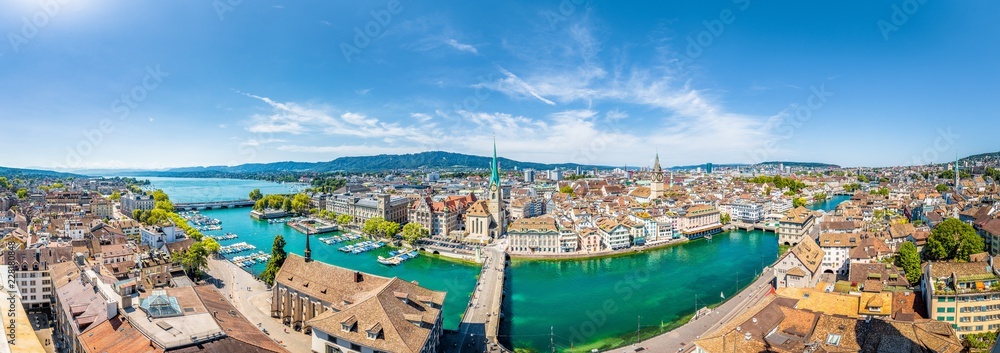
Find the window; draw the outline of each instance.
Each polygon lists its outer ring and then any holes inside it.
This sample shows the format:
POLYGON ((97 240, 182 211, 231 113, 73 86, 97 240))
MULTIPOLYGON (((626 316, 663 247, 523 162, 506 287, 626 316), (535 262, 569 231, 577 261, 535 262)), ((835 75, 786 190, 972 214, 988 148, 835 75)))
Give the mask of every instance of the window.
POLYGON ((954 297, 948 297, 948 302, 955 302, 956 298, 954 297))
POLYGON ((950 322, 954 321, 954 317, 952 316, 948 316, 946 320, 950 322))
POLYGON ((326 346, 326 353, 344 353, 338 347, 328 346, 326 346))
POLYGON ((943 316, 939 316, 935 319, 938 321, 944 321, 945 319, 945 317, 943 316))
POLYGON ((838 346, 841 339, 841 335, 837 334, 828 334, 826 342, 826 344, 836 346, 838 346))
POLYGON ((939 299, 936 301, 941 302, 945 302, 946 300, 946 298, 944 297, 940 297, 936 298, 939 299))
POLYGON ((948 307, 947 310, 948 313, 953 313, 955 312, 955 308, 951 307, 948 307))
POLYGON ((361 346, 357 344, 353 343, 351 343, 351 350, 360 351, 361 351, 361 346))
POLYGON ((941 307, 938 307, 937 310, 938 313, 942 313, 945 312, 945 308, 941 307))

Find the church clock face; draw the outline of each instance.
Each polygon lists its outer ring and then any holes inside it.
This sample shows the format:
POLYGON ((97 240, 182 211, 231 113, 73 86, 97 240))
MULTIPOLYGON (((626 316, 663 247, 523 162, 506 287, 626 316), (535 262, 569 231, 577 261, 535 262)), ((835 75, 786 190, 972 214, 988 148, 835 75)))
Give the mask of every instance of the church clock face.
POLYGON ((491 191, 495 191, 493 192, 497 191, 498 187, 497 189, 497 185, 493 184, 495 185, 491 185, 491 191))
POLYGON ((652 177, 652 180, 658 182, 659 182, 663 181, 663 177, 662 173, 654 173, 652 177))

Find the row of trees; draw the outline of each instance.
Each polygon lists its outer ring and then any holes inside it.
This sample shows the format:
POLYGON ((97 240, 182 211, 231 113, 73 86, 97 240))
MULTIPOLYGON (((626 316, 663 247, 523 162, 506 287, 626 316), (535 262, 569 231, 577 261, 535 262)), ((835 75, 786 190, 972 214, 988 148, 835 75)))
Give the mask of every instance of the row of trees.
POLYGON ((335 222, 342 226, 346 226, 351 223, 354 219, 353 215, 343 214, 338 215, 334 212, 326 210, 313 209, 309 212, 321 218, 325 219, 329 221, 335 222))
POLYGON ((771 184, 780 189, 787 189, 792 192, 798 194, 803 189, 807 186, 801 181, 792 178, 782 177, 780 175, 774 176, 762 176, 764 175, 745 179, 746 182, 757 184, 771 184))
POLYGON ((251 199, 256 201, 253 207, 254 210, 261 211, 265 209, 281 209, 287 212, 295 212, 303 215, 309 211, 311 200, 307 194, 299 193, 289 197, 284 195, 270 194, 265 196, 261 195, 258 188, 249 194, 251 199))
POLYGON ((283 247, 287 244, 286 243, 282 235, 276 235, 273 241, 271 258, 267 264, 265 269, 258 277, 261 281, 265 282, 268 286, 272 286, 276 275, 287 258, 287 254, 283 247))
POLYGON ((386 238, 393 238, 400 232, 401 228, 399 223, 388 221, 381 217, 375 217, 366 221, 363 225, 362 232, 370 236, 376 236, 386 238))

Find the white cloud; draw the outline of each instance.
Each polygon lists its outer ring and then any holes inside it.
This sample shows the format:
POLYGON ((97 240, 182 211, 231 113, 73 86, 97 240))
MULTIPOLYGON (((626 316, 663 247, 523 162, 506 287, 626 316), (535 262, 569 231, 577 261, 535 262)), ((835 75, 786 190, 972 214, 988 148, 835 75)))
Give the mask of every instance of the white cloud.
POLYGON ((365 96, 369 94, 372 89, 371 88, 367 88, 365 89, 359 89, 354 92, 358 94, 358 95, 365 96))
POLYGON ((473 45, 465 44, 461 43, 454 39, 449 39, 446 43, 450 46, 460 51, 466 52, 478 55, 478 51, 473 45))
POLYGON ((427 114, 421 113, 411 113, 411 117, 416 119, 421 122, 427 122, 433 119, 433 117, 427 114))
POLYGON ((555 105, 554 102, 543 97, 536 91, 536 89, 520 78, 516 75, 500 66, 499 70, 503 73, 505 77, 494 82, 488 82, 476 84, 472 87, 478 88, 482 87, 492 89, 503 93, 509 96, 517 98, 526 97, 533 97, 549 105, 555 105))

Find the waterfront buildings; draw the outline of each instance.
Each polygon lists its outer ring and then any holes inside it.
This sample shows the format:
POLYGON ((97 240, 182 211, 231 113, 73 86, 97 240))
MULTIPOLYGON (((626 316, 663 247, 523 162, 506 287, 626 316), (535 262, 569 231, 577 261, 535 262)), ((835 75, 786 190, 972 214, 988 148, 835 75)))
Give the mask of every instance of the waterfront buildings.
POLYGON ((524 218, 518 219, 512 222, 508 229, 509 248, 509 252, 513 254, 559 254, 570 248, 569 244, 563 245, 561 242, 561 233, 558 228, 556 220, 550 217, 544 217, 524 218))
POLYGON ((341 215, 345 214, 353 217, 351 225, 356 227, 360 227, 368 220, 376 217, 380 217, 389 221, 404 224, 407 222, 410 202, 413 201, 409 198, 387 194, 371 194, 363 196, 356 196, 352 193, 334 195, 327 199, 327 210, 335 213, 341 215))
POLYGON ((464 229, 464 224, 462 224, 462 217, 465 213, 472 203, 476 202, 476 198, 472 193, 465 196, 450 196, 442 201, 434 201, 428 196, 423 197, 414 202, 410 208, 408 215, 408 222, 420 224, 429 231, 429 235, 433 237, 442 236, 448 236, 454 231, 460 231, 464 229))
POLYGON ((121 196, 120 202, 120 206, 122 214, 131 217, 134 210, 144 211, 153 209, 155 205, 155 202, 152 196, 141 193, 132 193, 131 191, 121 196))
POLYGON ((686 209, 681 219, 681 232, 690 239, 697 238, 716 233, 721 232, 722 226, 720 222, 720 212, 714 206, 708 205, 695 205, 686 209))
POLYGON ((737 220, 746 223, 757 223, 763 221, 765 214, 764 206, 759 203, 747 200, 740 199, 733 202, 730 206, 730 210, 729 214, 731 215, 733 220, 737 220))
POLYGON ((437 351, 442 330, 441 308, 445 298, 445 293, 428 290, 413 283, 394 278, 385 278, 312 261, 291 253, 276 276, 270 307, 271 315, 294 329, 312 331, 312 350, 316 352, 397 352, 428 353, 437 351))
POLYGON ((805 238, 814 236, 815 217, 811 211, 803 207, 798 207, 788 212, 785 217, 781 219, 778 231, 779 239, 779 244, 788 245, 796 245, 805 238))
POLYGON ((774 266, 777 278, 776 287, 794 287, 803 288, 815 286, 818 280, 822 261, 824 257, 824 252, 816 242, 810 237, 804 237, 803 240, 794 246, 777 260, 774 266))

